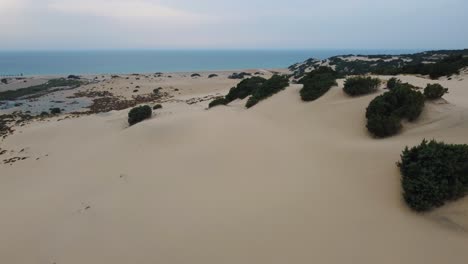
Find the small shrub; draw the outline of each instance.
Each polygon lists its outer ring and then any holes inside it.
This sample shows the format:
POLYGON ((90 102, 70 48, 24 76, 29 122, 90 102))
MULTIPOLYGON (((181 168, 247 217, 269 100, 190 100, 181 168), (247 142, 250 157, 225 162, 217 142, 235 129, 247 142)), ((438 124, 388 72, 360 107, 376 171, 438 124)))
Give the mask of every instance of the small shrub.
POLYGON ((8 80, 6 78, 2 78, 1 81, 1 83, 6 84, 8 84, 8 80))
POLYGON ((253 91, 252 95, 249 99, 246 104, 246 107, 249 108, 255 105, 262 100, 263 100, 273 95, 286 88, 289 84, 289 80, 288 76, 274 75, 260 86, 253 91))
POLYGON ((59 108, 52 108, 51 107, 50 112, 52 115, 56 115, 61 113, 61 109, 59 108))
POLYGON ((409 84, 399 84, 393 89, 375 98, 369 105, 366 111, 367 125, 368 130, 377 137, 387 137, 398 133, 401 128, 401 119, 406 119, 410 121, 413 121, 419 117, 424 107, 424 97, 422 93, 415 90, 415 87, 409 84))
POLYGON ((201 75, 197 73, 195 73, 191 75, 192 78, 197 77, 201 77, 201 75))
POLYGON ((161 104, 157 104, 153 106, 153 110, 162 109, 163 108, 161 104))
POLYGON ((351 96, 355 96, 368 94, 376 91, 381 82, 380 80, 376 78, 366 77, 358 76, 360 77, 352 77, 347 79, 344 84, 344 88, 343 89, 345 93, 351 96))
POLYGON ((404 200, 411 209, 418 211, 427 211, 445 204, 445 202, 457 199, 467 194, 468 186, 468 145, 460 145, 446 144, 442 142, 437 142, 433 140, 429 142, 425 140, 419 145, 410 149, 406 147, 401 156, 401 160, 398 164, 402 176, 401 180, 404 200))
POLYGON ((250 73, 242 72, 240 73, 234 73, 227 77, 230 79, 243 79, 247 76, 251 76, 251 74, 250 73))
POLYGON ((390 78, 387 82, 387 89, 391 90, 397 86, 399 84, 401 84, 401 81, 398 79, 394 77, 390 78))
POLYGON ((327 92, 333 86, 337 85, 336 80, 338 78, 338 74, 331 68, 327 67, 320 67, 309 73, 304 77, 297 82, 303 84, 303 87, 300 92, 301 98, 304 101, 311 101, 315 100, 319 98, 327 92))
POLYGON ((219 76, 216 74, 211 74, 207 77, 210 78, 214 78, 219 76))
POLYGON ((448 89, 439 84, 427 84, 426 88, 424 90, 424 95, 427 99, 432 100, 438 99, 442 97, 444 94, 448 93, 448 89))
POLYGON ((75 75, 70 75, 66 78, 71 79, 75 79, 76 80, 80 79, 80 77, 75 75))
POLYGON ((152 113, 151 107, 147 105, 142 105, 144 106, 139 106, 132 109, 130 111, 128 114, 128 122, 130 126, 131 126, 144 120, 151 117, 152 113))
POLYGON ((209 103, 209 108, 210 108, 220 105, 226 105, 228 103, 225 98, 221 97, 215 99, 209 103))

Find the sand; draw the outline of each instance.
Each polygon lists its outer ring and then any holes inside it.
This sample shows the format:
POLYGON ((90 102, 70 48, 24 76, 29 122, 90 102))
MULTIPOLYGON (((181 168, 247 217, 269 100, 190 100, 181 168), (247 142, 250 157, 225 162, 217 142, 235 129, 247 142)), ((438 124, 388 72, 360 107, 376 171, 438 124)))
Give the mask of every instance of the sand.
MULTIPOLYGON (((395 164, 404 146, 419 144, 423 138, 434 138, 451 143, 468 143, 468 75, 450 80, 433 81, 416 76, 399 76, 403 80, 421 86, 430 83, 440 82, 451 90, 446 99, 428 104, 418 122, 406 125, 401 134, 384 140, 373 139, 365 130, 365 107, 379 93, 356 98, 347 97, 342 90, 342 80, 323 97, 312 103, 302 103, 299 96, 300 85, 295 85, 248 110, 242 107, 244 102, 237 101, 228 106, 205 110, 209 100, 189 105, 187 99, 226 93, 238 80, 229 80, 222 76, 217 81, 193 80, 181 76, 159 82, 169 91, 176 86, 180 89, 151 119, 129 128, 126 123, 127 110, 87 116, 75 119, 34 122, 19 128, 1 143, 1 148, 11 151, 0 158, 18 155, 31 157, 10 165, 0 164, 0 263, 101 263, 204 263, 389 263, 465 263, 468 258, 468 199, 463 199, 427 214, 417 214, 410 211, 401 199, 400 174, 395 164)), ((124 86, 126 81, 120 80, 111 87, 124 86)), ((152 90, 154 84, 143 87, 152 90)))

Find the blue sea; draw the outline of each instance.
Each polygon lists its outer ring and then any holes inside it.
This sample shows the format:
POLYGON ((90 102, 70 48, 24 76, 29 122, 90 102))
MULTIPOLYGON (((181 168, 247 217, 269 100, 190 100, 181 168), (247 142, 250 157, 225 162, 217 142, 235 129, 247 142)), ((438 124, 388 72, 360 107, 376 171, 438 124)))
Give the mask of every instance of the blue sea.
POLYGON ((413 53, 421 50, 349 50, 343 49, 341 50, 139 50, 87 51, 0 51, 0 76, 11 75, 63 75, 74 74, 137 73, 172 72, 251 69, 256 68, 285 68, 295 63, 311 58, 325 59, 332 56, 348 54, 360 54, 364 55, 379 54, 388 54, 392 55, 413 53))

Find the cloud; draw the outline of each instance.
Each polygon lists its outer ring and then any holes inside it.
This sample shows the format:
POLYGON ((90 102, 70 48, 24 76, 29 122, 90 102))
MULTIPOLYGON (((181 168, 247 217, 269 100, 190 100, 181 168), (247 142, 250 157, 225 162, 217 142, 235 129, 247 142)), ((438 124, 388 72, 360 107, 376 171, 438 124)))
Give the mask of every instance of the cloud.
POLYGON ((198 23, 206 22, 211 20, 214 18, 209 16, 195 13, 179 9, 172 8, 147 0, 82 0, 78 1, 64 0, 53 0, 48 3, 49 10, 64 13, 88 16, 104 17, 119 20, 139 22, 161 22, 181 24, 198 23))

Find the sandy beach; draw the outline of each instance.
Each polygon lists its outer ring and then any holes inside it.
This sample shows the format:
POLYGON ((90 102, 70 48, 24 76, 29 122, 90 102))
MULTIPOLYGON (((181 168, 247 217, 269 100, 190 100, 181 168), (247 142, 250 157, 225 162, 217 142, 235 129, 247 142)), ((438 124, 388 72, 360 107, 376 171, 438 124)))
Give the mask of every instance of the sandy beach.
MULTIPOLYGON (((218 263, 362 263, 366 264, 465 263, 468 258, 468 197, 425 214, 414 213, 402 202, 400 176, 396 163, 404 147, 418 145, 423 138, 442 140, 448 143, 467 143, 468 125, 468 72, 450 79, 431 80, 423 76, 399 75, 400 80, 422 87, 429 83, 440 83, 450 91, 443 99, 427 103, 419 120, 405 125, 402 133, 388 139, 374 139, 365 128, 365 111, 370 101, 385 91, 382 86, 377 93, 351 99, 342 91, 344 79, 317 101, 305 103, 299 97, 300 84, 294 84, 250 109, 244 108, 245 100, 207 110, 208 103, 214 98, 225 94, 241 80, 227 78, 234 72, 197 72, 200 77, 192 77, 193 73, 168 73, 84 76, 89 83, 78 88, 53 92, 11 108, 0 110, 0 114, 11 114, 16 111, 39 113, 53 106, 63 108, 60 116, 21 121, 0 143, 0 263, 42 263, 46 264, 121 263, 213 264, 218 263), (128 108, 104 113, 87 113, 97 98, 108 96, 132 104, 142 102, 151 106, 160 102, 164 108, 154 111, 151 119, 130 127, 127 122, 128 108), (158 97, 152 97, 153 91, 161 86, 158 97)), ((267 78, 275 72, 289 72, 285 69, 274 70, 254 69, 246 72, 267 78)), ((0 90, 22 88, 20 81, 8 87, 0 84, 0 90)), ((42 77, 27 77, 27 83, 41 84, 42 77)), ((384 81, 391 76, 376 76, 384 81)))

